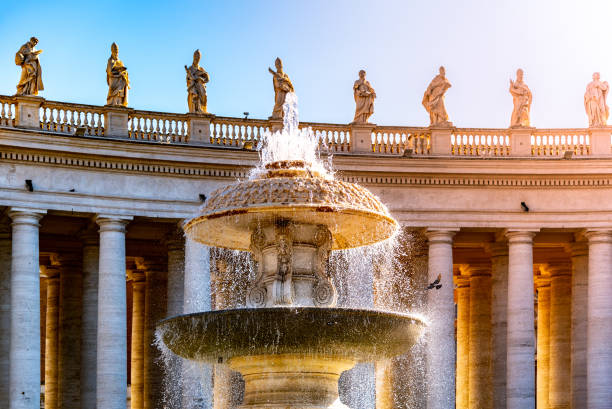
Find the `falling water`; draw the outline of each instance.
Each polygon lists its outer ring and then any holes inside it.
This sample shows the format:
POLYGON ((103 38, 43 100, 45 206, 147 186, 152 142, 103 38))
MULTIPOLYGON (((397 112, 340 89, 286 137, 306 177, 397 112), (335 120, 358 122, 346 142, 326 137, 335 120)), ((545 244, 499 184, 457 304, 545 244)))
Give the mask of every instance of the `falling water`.
MULTIPOLYGON (((427 265, 423 233, 415 230, 401 232, 393 237, 375 245, 345 250, 332 251, 329 269, 339 296, 338 307, 384 310, 398 312, 424 313, 425 288, 427 284, 427 265)), ((220 309, 245 307, 245 295, 248 282, 254 277, 255 268, 250 253, 220 249, 212 249, 208 260, 199 260, 201 271, 204 265, 212 277, 190 278, 191 292, 186 295, 185 303, 189 308, 185 312, 207 310, 211 308, 220 309), (210 285, 212 294, 202 290, 210 285)), ((330 155, 325 162, 321 157, 322 146, 318 136, 309 128, 300 129, 297 105, 297 96, 293 93, 288 93, 283 107, 284 115, 282 131, 264 134, 259 145, 260 164, 250 172, 249 179, 260 178, 266 171, 265 165, 279 161, 301 161, 322 177, 332 179, 334 175, 330 155)), ((212 401, 210 382, 211 369, 208 365, 191 363, 172 354, 161 341, 158 333, 158 346, 162 352, 167 366, 166 408, 176 409, 183 407, 202 409, 211 407, 212 401), (186 406, 180 395, 198 395, 202 398, 198 401, 191 401, 186 406)), ((394 381, 403 395, 394 397, 394 409, 416 409, 424 406, 424 345, 418 342, 410 352, 391 361, 401 375, 394 381)), ((365 363, 345 372, 340 379, 340 401, 354 409, 374 409, 376 405, 375 390, 375 364, 365 363)), ((233 375, 231 395, 229 407, 235 407, 241 400, 241 381, 233 375)))

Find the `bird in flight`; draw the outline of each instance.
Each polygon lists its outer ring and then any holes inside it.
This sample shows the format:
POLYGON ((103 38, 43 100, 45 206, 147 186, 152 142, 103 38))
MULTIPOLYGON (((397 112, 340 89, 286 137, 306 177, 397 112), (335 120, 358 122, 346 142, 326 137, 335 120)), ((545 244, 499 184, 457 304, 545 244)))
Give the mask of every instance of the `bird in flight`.
POLYGON ((427 290, 435 289, 437 290, 441 288, 442 286, 442 284, 440 284, 441 278, 441 274, 438 274, 437 278, 431 283, 427 286, 427 290))

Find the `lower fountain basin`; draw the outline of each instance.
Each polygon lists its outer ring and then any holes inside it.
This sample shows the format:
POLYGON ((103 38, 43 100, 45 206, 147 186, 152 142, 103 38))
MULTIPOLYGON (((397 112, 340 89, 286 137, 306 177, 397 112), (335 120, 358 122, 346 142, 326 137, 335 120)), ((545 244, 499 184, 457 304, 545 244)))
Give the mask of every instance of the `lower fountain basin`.
POLYGON ((425 321, 414 315, 358 309, 302 307, 263 308, 223 310, 195 313, 168 318, 158 324, 162 340, 171 351, 180 356, 192 360, 213 363, 222 363, 234 357, 285 354, 303 354, 307 356, 324 356, 357 361, 368 361, 393 357, 407 352, 418 339, 426 326, 425 321))
POLYGON ((182 315, 161 321, 158 326, 162 340, 172 352, 187 359, 212 363, 222 363, 241 373, 245 382, 244 399, 240 409, 349 409, 338 400, 338 380, 342 372, 351 368, 359 361, 367 361, 388 358, 407 352, 418 339, 426 326, 425 322, 416 316, 370 310, 306 307, 275 307, 265 308, 222 310, 182 315))

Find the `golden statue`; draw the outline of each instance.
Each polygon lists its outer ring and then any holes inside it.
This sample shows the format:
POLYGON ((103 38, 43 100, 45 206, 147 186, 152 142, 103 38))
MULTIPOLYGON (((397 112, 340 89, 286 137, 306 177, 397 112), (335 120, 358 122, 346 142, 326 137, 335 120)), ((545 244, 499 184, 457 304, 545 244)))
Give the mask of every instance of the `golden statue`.
POLYGON ((38 57, 42 50, 35 50, 34 48, 38 43, 38 39, 35 37, 31 37, 29 41, 20 47, 19 51, 16 53, 15 60, 16 65, 20 65, 22 69, 20 80, 17 86, 17 95, 38 95, 38 92, 44 90, 42 79, 42 75, 40 63, 38 57))
POLYGON ((207 104, 206 85, 209 81, 209 75, 199 64, 201 58, 201 54, 199 50, 195 50, 193 57, 193 64, 189 67, 185 66, 188 96, 188 105, 190 113, 207 113, 207 104))
POLYGON ((282 62, 280 58, 276 58, 275 62, 276 72, 269 67, 269 71, 273 76, 273 82, 275 94, 275 103, 272 115, 269 119, 282 119, 284 114, 282 108, 285 101, 286 94, 289 92, 294 92, 293 86, 287 74, 283 72, 282 66, 282 62))
POLYGON ((374 99, 377 97, 374 89, 366 79, 366 74, 365 70, 359 70, 359 79, 355 82, 353 87, 354 93, 354 97, 356 104, 356 109, 353 124, 364 124, 368 123, 368 120, 374 112, 374 99))
POLYGON ((597 72, 593 74, 593 81, 588 84, 586 90, 584 97, 584 103, 589 122, 589 127, 597 127, 606 126, 609 114, 609 108, 606 103, 607 95, 609 91, 609 85, 607 81, 600 81, 600 74, 597 72))
POLYGON ((445 76, 445 69, 442 65, 439 69, 439 74, 432 80, 424 94, 422 103, 430 116, 430 126, 439 125, 449 125, 447 112, 444 103, 444 93, 452 86, 445 76))
POLYGON ((513 98, 513 103, 514 107, 511 118, 511 127, 530 127, 530 108, 532 100, 532 95, 530 89, 523 81, 523 70, 518 68, 517 73, 516 81, 510 80, 510 86, 509 91, 513 98))
POLYGON ((107 83, 109 87, 107 98, 107 105, 114 106, 127 106, 128 102, 128 96, 129 82, 127 69, 118 57, 118 47, 115 42, 111 46, 111 56, 108 60, 106 71, 107 75, 107 83))

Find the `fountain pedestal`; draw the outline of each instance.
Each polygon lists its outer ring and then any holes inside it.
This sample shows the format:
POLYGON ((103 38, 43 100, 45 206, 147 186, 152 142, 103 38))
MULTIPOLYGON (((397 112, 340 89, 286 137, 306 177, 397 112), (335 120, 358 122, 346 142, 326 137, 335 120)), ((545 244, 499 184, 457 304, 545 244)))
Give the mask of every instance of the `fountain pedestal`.
POLYGON ((245 382, 244 400, 241 409, 326 409, 331 407, 338 408, 347 407, 338 405, 338 380, 342 372, 351 368, 356 364, 354 360, 322 356, 308 356, 304 354, 285 354, 281 355, 267 355, 249 356, 232 358, 229 362, 229 366, 242 374, 245 382))

